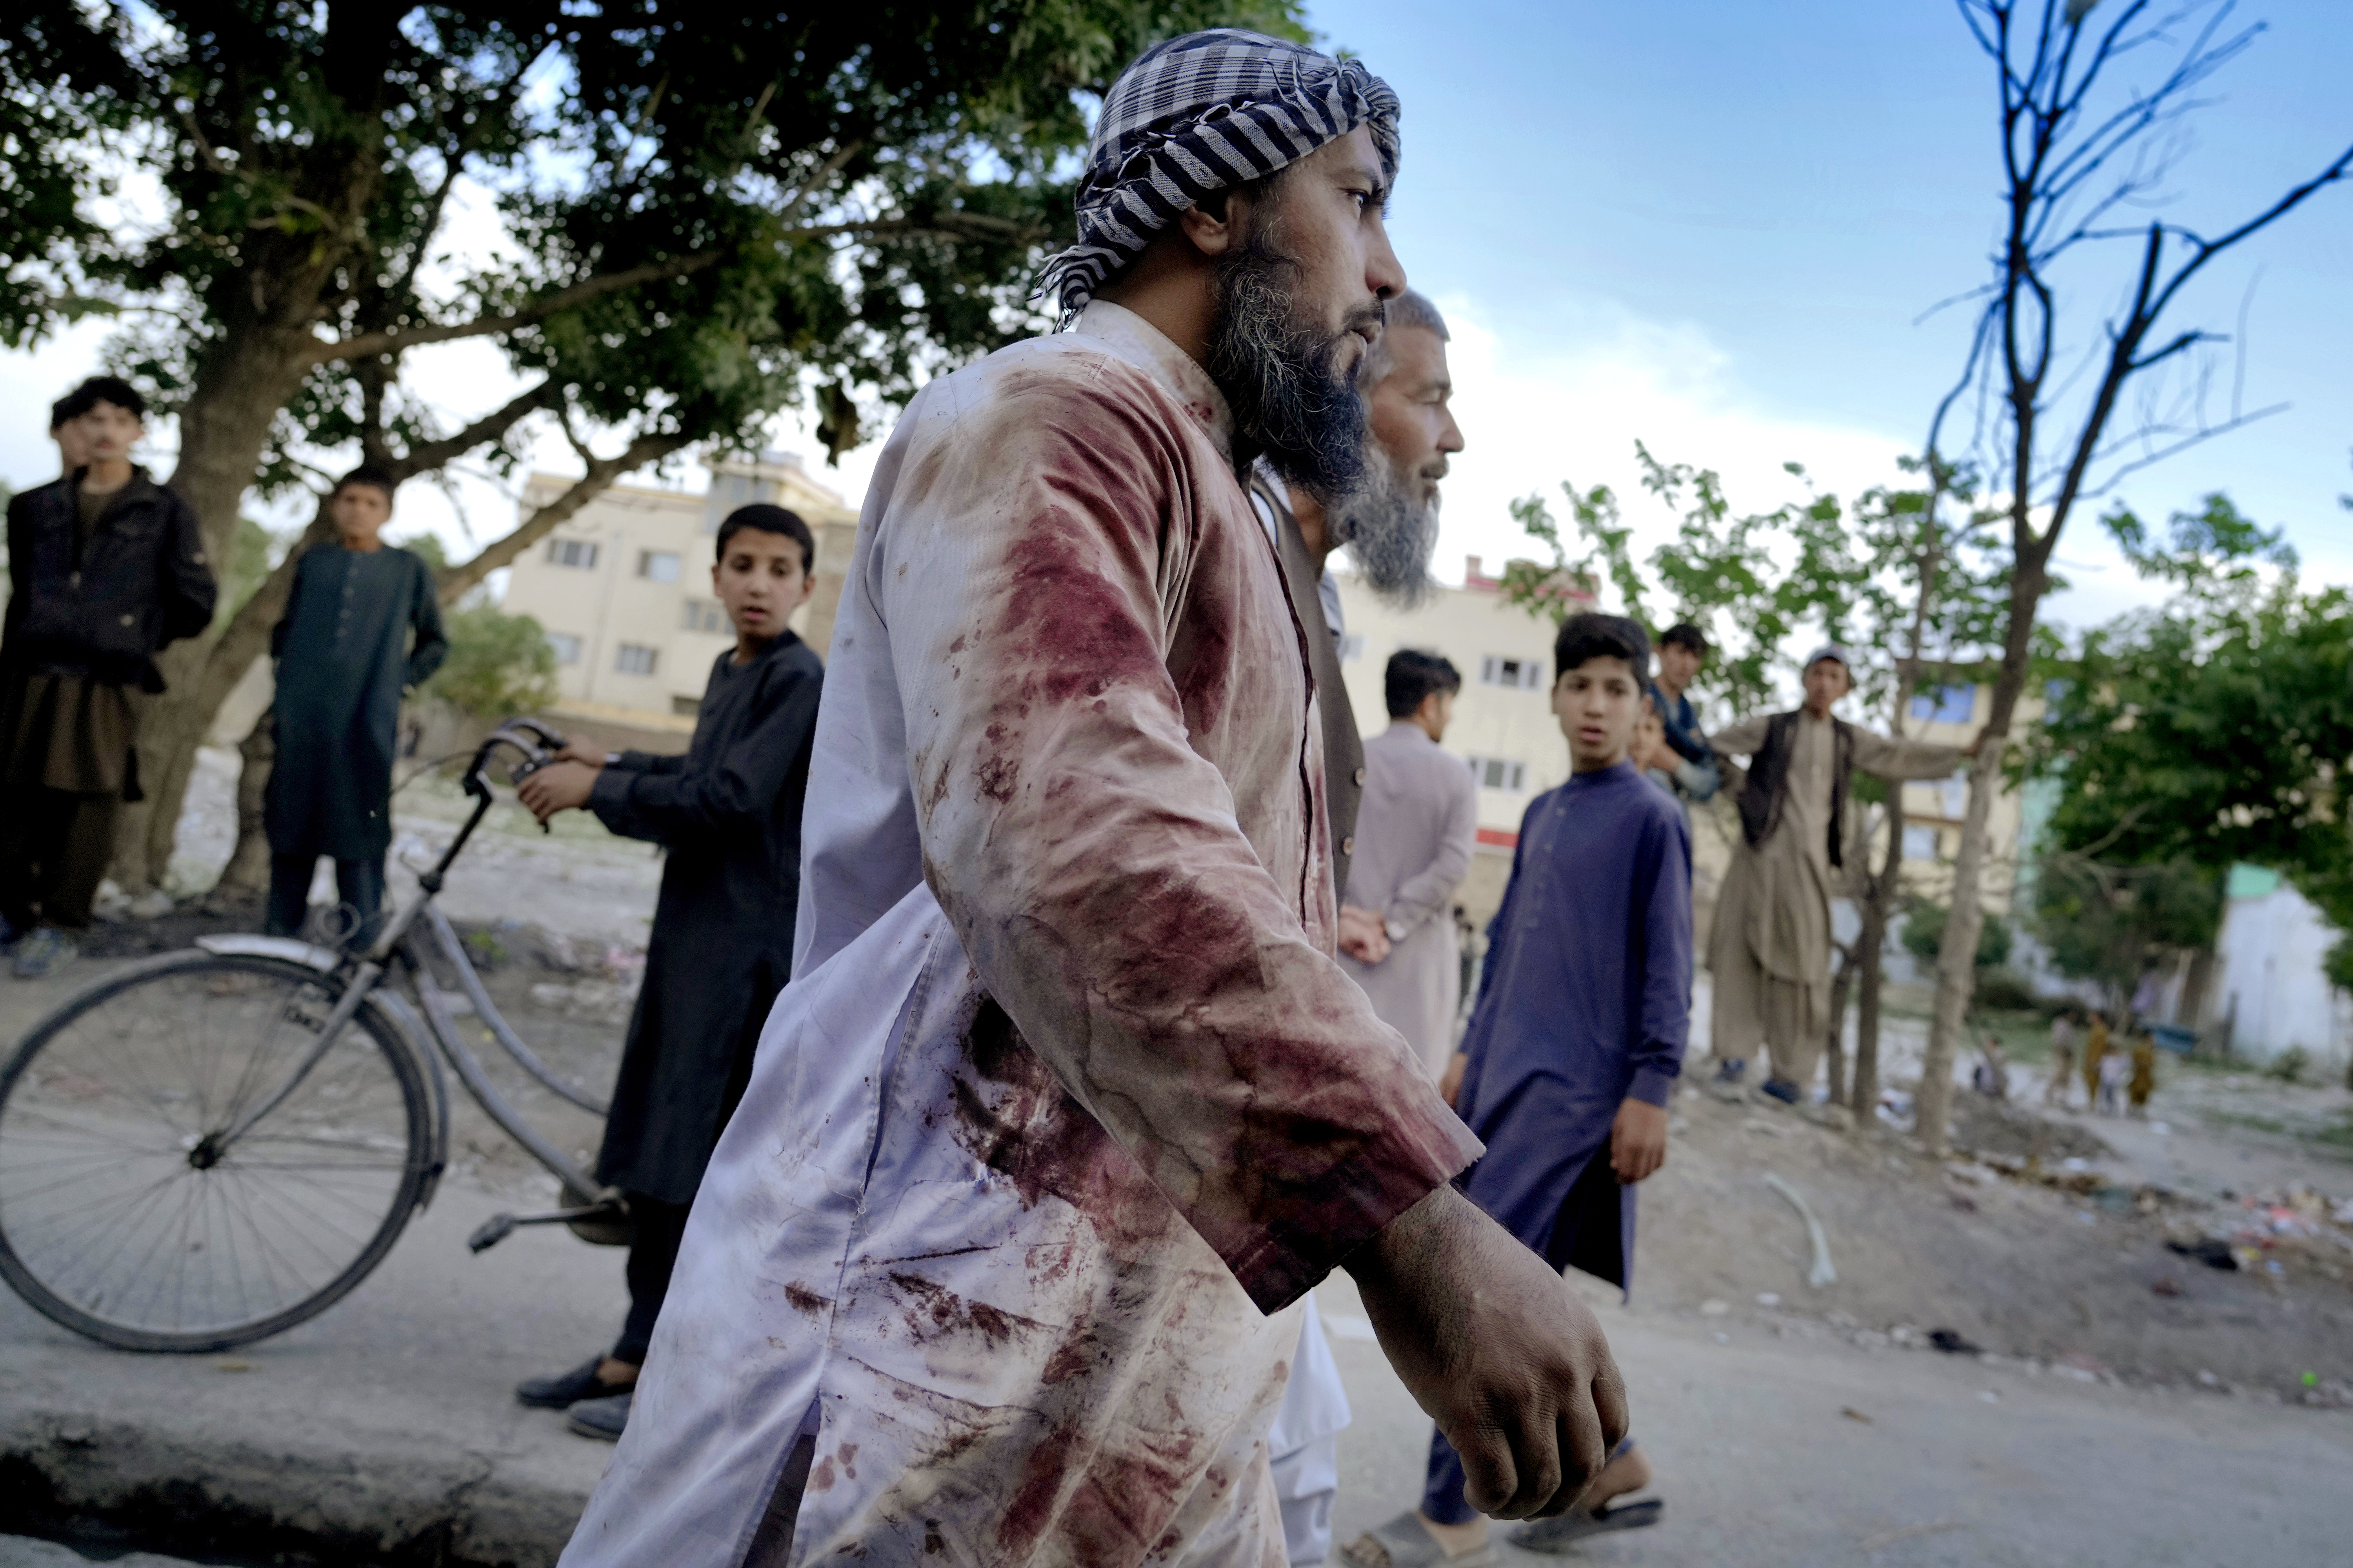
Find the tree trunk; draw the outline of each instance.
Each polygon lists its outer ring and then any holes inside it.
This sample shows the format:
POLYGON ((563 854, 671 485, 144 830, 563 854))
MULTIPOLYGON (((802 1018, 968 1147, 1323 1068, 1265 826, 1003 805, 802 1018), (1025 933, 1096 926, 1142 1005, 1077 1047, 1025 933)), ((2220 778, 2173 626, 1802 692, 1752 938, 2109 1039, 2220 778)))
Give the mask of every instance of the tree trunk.
POLYGON ((1860 944, 1840 949, 1840 961, 1834 978, 1830 1005, 1825 1054, 1829 1104, 1848 1105, 1843 1027, 1854 983, 1860 944))
MULTIPOLYGON (((241 501, 258 469, 273 421, 299 388, 309 367, 304 334, 265 324, 248 322, 209 357, 180 422, 181 453, 169 484, 196 512, 209 560, 217 567, 231 559, 241 501)), ((167 689, 149 700, 142 714, 137 745, 141 780, 148 799, 126 806, 118 820, 112 873, 125 890, 135 894, 158 885, 169 865, 179 816, 197 747, 215 712, 251 660, 248 655, 225 681, 218 679, 218 649, 244 617, 242 611, 227 626, 167 647, 155 662, 167 689)))
POLYGON ((1858 983, 1856 1047, 1849 1103, 1860 1128, 1874 1116, 1879 1095, 1878 1063, 1885 942, 1902 870, 1904 820, 1901 783, 1890 783, 1885 808, 1888 839, 1882 867, 1862 908, 1861 929, 1854 948, 1862 964, 1858 983))
POLYGON ((2043 565, 2056 529, 2032 547, 2021 514, 2017 523, 2023 537, 2016 552, 2004 653, 1988 719, 1968 771, 1969 791, 1950 895, 1950 907, 1939 950, 1936 1001, 1917 1101, 1917 1131, 1931 1154, 1940 1158, 1947 1149, 1953 1089, 1952 1072, 1974 986, 1976 952, 1983 924, 1982 895, 1990 805, 2000 784, 2001 760, 2018 703, 2029 678, 2031 632, 2047 580, 2043 565))
POLYGON ((267 784, 274 762, 276 731, 274 704, 259 715, 239 748, 242 763, 237 793, 238 836, 236 847, 215 889, 215 900, 228 903, 247 903, 267 894, 271 860, 264 827, 267 784))
POLYGON ((2217 953, 2211 943, 2196 950, 2189 955, 2188 966, 2179 995, 2174 1023, 2195 1031, 2203 1027, 2207 1008, 2207 995, 2211 988, 2217 953))

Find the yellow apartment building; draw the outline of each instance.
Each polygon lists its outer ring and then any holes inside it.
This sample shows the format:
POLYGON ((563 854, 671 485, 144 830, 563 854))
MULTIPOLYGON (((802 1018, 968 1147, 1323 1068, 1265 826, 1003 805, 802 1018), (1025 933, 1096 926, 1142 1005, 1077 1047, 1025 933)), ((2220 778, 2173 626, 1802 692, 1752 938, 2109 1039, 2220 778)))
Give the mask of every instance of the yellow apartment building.
MULTIPOLYGON (((771 451, 755 459, 721 458, 709 462, 710 483, 703 494, 617 484, 561 524, 512 567, 501 608, 537 619, 556 656, 560 714, 598 724, 682 737, 691 732, 712 664, 733 641, 733 630, 710 589, 718 525, 735 508, 758 501, 785 506, 809 521, 818 541, 817 593, 788 624, 824 653, 855 532, 856 514, 838 493, 816 481, 795 454, 771 451)), ((523 518, 559 497, 574 481, 562 476, 533 475, 520 503, 523 518)))

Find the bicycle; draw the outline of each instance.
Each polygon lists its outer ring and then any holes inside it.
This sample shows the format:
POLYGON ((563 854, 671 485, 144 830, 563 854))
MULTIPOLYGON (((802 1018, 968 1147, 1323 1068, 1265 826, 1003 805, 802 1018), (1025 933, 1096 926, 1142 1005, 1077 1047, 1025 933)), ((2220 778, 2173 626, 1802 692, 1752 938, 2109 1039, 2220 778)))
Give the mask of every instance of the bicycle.
POLYGON ((383 1260, 410 1219, 430 1202, 448 1160, 450 1110, 444 1063, 483 1111, 562 1184, 558 1209, 492 1215, 468 1241, 477 1254, 523 1225, 565 1223, 588 1241, 620 1246, 630 1237, 627 1204, 524 1121, 485 1075, 427 959, 438 956, 490 1035, 529 1077, 598 1117, 608 1109, 553 1072, 501 1016, 436 899, 452 865, 494 803, 493 783, 514 784, 554 759, 565 738, 534 720, 502 723, 476 751, 463 779, 477 805, 411 899, 363 951, 334 952, 298 939, 239 934, 199 937, 194 949, 141 962, 81 991, 32 1029, 0 1070, 0 1279, 51 1321, 113 1347, 147 1352, 216 1352, 270 1337, 318 1315, 356 1287, 383 1260), (501 752, 512 752, 503 782, 491 775, 501 752))

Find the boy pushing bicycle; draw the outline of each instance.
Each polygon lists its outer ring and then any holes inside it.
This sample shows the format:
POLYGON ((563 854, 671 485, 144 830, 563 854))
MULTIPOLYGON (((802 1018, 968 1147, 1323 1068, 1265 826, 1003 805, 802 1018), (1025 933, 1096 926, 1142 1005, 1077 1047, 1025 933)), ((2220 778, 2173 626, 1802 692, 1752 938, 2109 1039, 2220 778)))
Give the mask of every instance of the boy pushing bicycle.
POLYGON ((568 1425, 582 1435, 617 1440, 623 1429, 695 1191, 718 1138, 745 1086, 762 1025, 790 973, 799 875, 799 831, 823 671, 821 659, 785 623, 809 595, 815 546, 810 529, 791 510, 757 504, 733 511, 719 529, 712 587, 736 631, 736 646, 714 663, 689 751, 681 757, 587 752, 574 744, 522 782, 518 795, 543 824, 562 809, 590 809, 615 833, 663 844, 669 852, 651 933, 644 983, 631 1019, 596 1176, 626 1193, 635 1230, 626 1273, 632 1304, 614 1348, 564 1373, 526 1381, 516 1391, 523 1405, 568 1410, 568 1425))

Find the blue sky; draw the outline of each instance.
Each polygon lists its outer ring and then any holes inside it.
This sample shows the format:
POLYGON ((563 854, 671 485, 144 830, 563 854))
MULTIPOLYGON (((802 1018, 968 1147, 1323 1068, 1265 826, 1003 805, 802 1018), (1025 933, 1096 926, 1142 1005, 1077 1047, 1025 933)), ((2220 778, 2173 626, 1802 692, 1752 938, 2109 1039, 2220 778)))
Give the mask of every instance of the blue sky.
MULTIPOLYGON (((1471 444, 1449 482, 1440 575, 1459 581, 1466 553, 1495 561, 1525 548, 1506 510, 1512 499, 1571 479, 1618 487, 1646 543, 1666 537, 1669 521, 1635 493, 1632 441, 1641 437, 1662 458, 1719 468, 1741 510, 1770 508, 1793 493, 1778 465, 1795 458, 1841 494, 1894 477, 1892 458, 1919 444, 1932 406, 1960 363, 1966 314, 1915 321, 1934 301, 1981 281, 2000 199, 1992 75, 1948 0, 1687 0, 1659 5, 1350 1, 1314 5, 1312 24, 1392 81, 1404 100, 1405 163, 1391 231, 1416 285, 1440 301, 1454 325, 1458 411, 1471 444)), ((2232 330, 2246 304, 2245 405, 2290 404, 2288 412, 2198 447, 2126 482, 2123 497, 2151 517, 2224 489, 2257 519, 2285 524, 2314 580, 2353 583, 2353 518, 2336 500, 2353 487, 2353 185, 2327 191, 2222 264, 2177 321, 2232 330)), ((2244 10, 2272 27, 2214 83, 2175 179, 2168 216, 2221 223, 2271 199, 2353 142, 2353 9, 2342 0, 2277 0, 2244 10)), ((32 353, 0 353, 0 476, 20 486, 47 478, 54 457, 41 432, 47 402, 90 367, 105 329, 94 322, 32 353)), ((2050 609, 2077 626, 2154 599, 2080 513, 2058 556, 2075 586, 2050 609)), ((454 421, 501 403, 515 384, 491 349, 465 343, 418 367, 420 383, 454 421)), ((2120 253, 2073 277, 2065 301, 2080 337, 2122 282, 2120 253)), ((513 503, 485 480, 459 482, 475 535, 503 531, 513 503)), ((403 495, 402 524, 458 535, 459 513, 418 486, 403 495)), ((855 500, 874 459, 871 444, 826 477, 855 500)), ((539 456, 548 468, 578 471, 572 454, 551 434, 539 456)), ((786 419, 778 444, 814 451, 801 422, 786 419)), ((2226 411, 2237 363, 2225 358, 2213 408, 2226 411)))
MULTIPOLYGON (((1927 306, 1983 279, 2000 195, 1994 76, 1948 0, 1683 0, 1670 5, 1496 4, 1445 6, 1353 0, 1315 6, 1313 25, 1392 81, 1404 101, 1405 160, 1390 229, 1415 284, 1481 330, 1463 384, 1469 441, 1449 493, 1449 547, 1508 546, 1496 501, 1568 476, 1628 487, 1630 425, 1662 457, 1723 468, 1738 505, 1778 500, 1773 464, 1796 458, 1844 491, 1883 476, 1886 456, 1919 444, 1936 401, 1960 364, 1968 318, 1958 310, 1915 324, 1927 306)), ((2353 580, 2353 519, 2336 500, 2353 487, 2353 406, 2345 369, 2353 359, 2353 184, 2325 191, 2217 268, 2178 322, 2233 329, 2248 288, 2244 404, 2290 403, 2288 412, 2193 449, 2126 482, 2123 497, 2155 516, 2221 488, 2258 518, 2286 524, 2314 578, 2353 580)), ((2339 0, 2279 0, 2242 13, 2272 27, 2211 85, 2165 216, 2214 225, 2269 202, 2353 142, 2353 10, 2339 0)), ((2081 512, 2061 551, 2078 586, 2055 609, 2078 621, 2147 597, 2081 512)), ((2081 271, 2064 304, 2085 331, 2131 264, 2121 252, 2081 271)), ((2213 407, 2226 411, 2236 362, 2226 357, 2213 407)))

